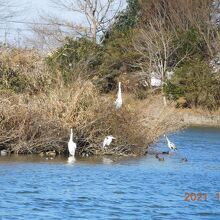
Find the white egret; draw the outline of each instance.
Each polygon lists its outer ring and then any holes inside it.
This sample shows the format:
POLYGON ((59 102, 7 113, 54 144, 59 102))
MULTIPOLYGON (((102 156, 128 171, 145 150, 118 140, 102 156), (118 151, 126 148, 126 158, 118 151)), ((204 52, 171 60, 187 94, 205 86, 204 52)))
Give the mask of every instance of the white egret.
POLYGON ((6 152, 8 151, 4 149, 0 151, 0 155, 2 156, 6 156, 8 152, 6 152))
POLYGON ((68 147, 69 153, 71 156, 75 156, 75 152, 76 148, 77 147, 75 142, 73 140, 73 132, 71 128, 70 138, 68 143, 68 147))
POLYGON ((117 139, 115 138, 111 135, 110 135, 106 137, 103 142, 103 149, 107 148, 106 147, 107 145, 108 147, 111 143, 113 139, 117 139))
POLYGON ((117 98, 115 102, 116 108, 116 109, 120 109, 122 106, 122 97, 121 86, 121 82, 119 82, 118 89, 117 98))
POLYGON ((164 135, 165 139, 166 137, 168 147, 172 150, 175 150, 173 151, 177 150, 177 149, 174 143, 171 142, 165 134, 164 135))

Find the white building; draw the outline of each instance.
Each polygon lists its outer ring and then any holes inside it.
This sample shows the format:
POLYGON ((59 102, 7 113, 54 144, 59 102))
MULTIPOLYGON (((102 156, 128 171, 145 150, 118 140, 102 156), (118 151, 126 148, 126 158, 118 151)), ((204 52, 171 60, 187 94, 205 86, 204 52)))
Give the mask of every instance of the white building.
MULTIPOLYGON (((151 75, 150 78, 150 83, 152 87, 161 87, 162 85, 161 75, 155 72, 153 72, 149 75, 151 75)), ((170 80, 172 76, 174 73, 174 71, 167 71, 166 74, 166 79, 170 80)))

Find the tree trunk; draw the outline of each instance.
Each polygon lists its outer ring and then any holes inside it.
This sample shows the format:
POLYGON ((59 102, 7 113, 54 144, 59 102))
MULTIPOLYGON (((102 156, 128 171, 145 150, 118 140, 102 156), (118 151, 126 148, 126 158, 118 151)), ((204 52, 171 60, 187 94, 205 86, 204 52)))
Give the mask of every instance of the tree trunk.
POLYGON ((92 34, 93 42, 96 43, 97 41, 97 25, 95 21, 94 20, 93 25, 92 34))
POLYGON ((162 77, 162 93, 163 101, 165 108, 167 106, 167 102, 165 93, 164 89, 164 85, 165 83, 164 84, 165 78, 165 71, 163 70, 161 75, 162 77))
POLYGON ((163 94, 163 101, 165 108, 167 106, 167 102, 165 94, 163 94))

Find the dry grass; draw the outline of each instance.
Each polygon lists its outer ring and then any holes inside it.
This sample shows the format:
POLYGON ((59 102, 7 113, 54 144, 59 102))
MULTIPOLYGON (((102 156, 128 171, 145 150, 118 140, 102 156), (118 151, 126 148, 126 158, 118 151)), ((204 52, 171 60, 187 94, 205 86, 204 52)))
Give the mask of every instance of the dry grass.
MULTIPOLYGON (((55 80, 52 76, 50 72, 49 72, 45 63, 44 57, 37 52, 37 51, 30 49, 26 49, 10 47, 10 46, 6 47, 2 46, 1 48, 0 46, 0 65, 1 69, 7 70, 11 70, 9 71, 17 74, 15 75, 20 77, 27 83, 24 92, 26 92, 30 94, 36 94, 51 89, 53 81, 55 80)), ((1 77, 3 73, 1 72, 0 71, 0 76, 1 77)), ((1 82, 1 78, 0 78, 0 84, 1 82)))
POLYGON ((141 118, 140 121, 143 125, 147 131, 146 134, 148 138, 149 143, 153 143, 158 140, 159 137, 164 134, 170 132, 176 131, 176 130, 184 128, 185 126, 183 119, 183 115, 180 109, 175 109, 175 104, 169 103, 169 105, 168 106, 164 106, 162 98, 162 96, 158 95, 151 95, 153 96, 149 96, 147 100, 139 102, 139 106, 138 106, 140 118, 141 118))
MULTIPOLYGON (((67 144, 69 137, 70 128, 73 128, 74 134, 74 141, 77 142, 77 154, 82 156, 87 155, 107 154, 120 155, 143 155, 146 151, 147 146, 157 140, 159 136, 168 131, 174 130, 182 126, 180 116, 175 108, 165 108, 160 97, 156 96, 149 97, 143 101, 137 100, 132 94, 123 94, 124 100, 123 109, 116 111, 113 103, 117 92, 111 95, 101 95, 92 83, 79 78, 68 87, 64 85, 62 78, 57 74, 55 79, 48 71, 42 57, 33 51, 17 49, 4 48, 0 50, 0 58, 4 64, 26 77, 29 81, 27 89, 23 93, 17 94, 8 90, 0 90, 0 149, 6 148, 11 152, 18 154, 35 154, 54 150, 59 154, 67 154, 67 144), (116 138, 108 149, 103 152, 101 147, 104 139, 108 135, 112 135, 116 138)), ((73 73, 74 77, 78 74, 73 73)))
POLYGON ((2 92, 0 95, 0 146, 6 148, 15 153, 38 153, 53 150, 60 154, 67 154, 67 143, 69 136, 69 129, 73 127, 74 133, 74 139, 78 144, 77 154, 82 155, 86 154, 90 155, 97 154, 102 154, 101 145, 104 137, 110 134, 118 138, 105 153, 120 154, 141 154, 140 149, 143 150, 148 142, 144 134, 144 129, 141 123, 139 123, 137 114, 126 105, 119 111, 115 110, 112 97, 101 96, 96 89, 90 82, 79 80, 68 88, 59 88, 48 93, 49 94, 42 93, 36 96, 32 96, 25 94, 16 94, 8 92, 2 92))

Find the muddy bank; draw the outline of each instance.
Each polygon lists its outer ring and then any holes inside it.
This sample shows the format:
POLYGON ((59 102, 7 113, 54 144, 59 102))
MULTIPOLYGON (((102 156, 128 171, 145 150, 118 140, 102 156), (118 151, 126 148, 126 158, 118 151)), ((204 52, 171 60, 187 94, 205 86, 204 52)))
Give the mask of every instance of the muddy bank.
POLYGON ((166 122, 169 126, 165 126, 166 128, 165 132, 168 132, 176 130, 182 128, 192 126, 197 126, 216 127, 220 127, 220 111, 213 111, 211 112, 207 110, 203 109, 185 109, 175 108, 176 104, 171 102, 166 107, 163 105, 162 98, 161 96, 152 96, 151 99, 147 100, 142 103, 142 115, 148 123, 146 126, 152 127, 159 122, 164 118, 166 122))
POLYGON ((187 126, 201 126, 216 127, 220 127, 220 115, 212 114, 205 114, 207 113, 202 114, 202 113, 197 114, 190 112, 192 113, 188 112, 190 113, 184 113, 182 117, 183 119, 184 124, 187 126))

